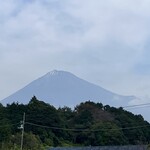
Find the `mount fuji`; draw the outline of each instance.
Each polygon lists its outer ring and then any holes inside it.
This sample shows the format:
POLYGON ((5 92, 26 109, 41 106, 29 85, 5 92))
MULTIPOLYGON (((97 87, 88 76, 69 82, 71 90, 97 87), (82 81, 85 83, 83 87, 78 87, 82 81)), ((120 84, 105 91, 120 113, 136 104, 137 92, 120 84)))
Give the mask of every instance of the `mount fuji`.
POLYGON ((33 96, 34 96, 38 97, 36 98, 50 104, 56 107, 62 107, 64 106, 73 107, 82 102, 89 100, 96 102, 100 102, 104 104, 108 104, 114 106, 121 106, 128 105, 128 103, 132 100, 136 99, 136 97, 132 96, 123 96, 109 91, 97 85, 90 83, 89 82, 79 78, 71 73, 64 71, 59 71, 56 70, 49 72, 45 75, 37 79, 30 83, 26 86, 21 89, 8 97, 2 100, 1 103, 4 105, 9 104, 13 102, 17 102, 25 104, 27 104, 33 96))

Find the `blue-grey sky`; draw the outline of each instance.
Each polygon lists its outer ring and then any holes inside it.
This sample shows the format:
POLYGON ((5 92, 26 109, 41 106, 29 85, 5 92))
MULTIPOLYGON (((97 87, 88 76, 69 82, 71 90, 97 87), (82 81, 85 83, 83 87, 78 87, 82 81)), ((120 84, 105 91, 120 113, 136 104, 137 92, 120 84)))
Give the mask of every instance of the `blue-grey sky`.
POLYGON ((0 99, 4 98, 21 88, 33 80, 41 76, 54 69, 65 70, 73 73, 79 77, 101 86, 116 93, 124 95, 133 95, 142 97, 142 100, 134 103, 141 103, 150 102, 150 49, 150 8, 149 10, 150 0, 76 0, 0 0, 0 73, 1 73, 0 80, 0 99))

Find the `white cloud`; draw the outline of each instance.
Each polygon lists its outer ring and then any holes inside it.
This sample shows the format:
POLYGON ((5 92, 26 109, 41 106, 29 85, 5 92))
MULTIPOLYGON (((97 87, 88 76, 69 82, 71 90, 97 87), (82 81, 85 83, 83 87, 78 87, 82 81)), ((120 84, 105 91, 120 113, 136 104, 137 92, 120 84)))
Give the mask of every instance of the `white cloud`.
MULTIPOLYGON (((142 73, 138 72, 140 63, 145 65, 145 59, 148 54, 148 50, 150 30, 149 29, 150 23, 149 18, 150 12, 149 7, 150 1, 146 0, 141 1, 137 0, 132 1, 128 0, 121 1, 117 0, 108 0, 102 1, 96 0, 90 1, 92 0, 65 0, 61 1, 55 0, 38 0, 34 1, 14 0, 8 0, 4 1, 0 0, 1 3, 0 8, 0 59, 1 76, 0 83, 5 86, 0 88, 1 94, 0 98, 3 98, 14 91, 23 86, 37 77, 42 75, 52 69, 58 69, 70 71, 81 77, 98 84, 115 92, 121 94, 149 95, 150 86, 149 85, 150 79, 146 77, 143 69, 142 73)), ((149 60, 147 56, 146 64, 149 64, 149 60)))

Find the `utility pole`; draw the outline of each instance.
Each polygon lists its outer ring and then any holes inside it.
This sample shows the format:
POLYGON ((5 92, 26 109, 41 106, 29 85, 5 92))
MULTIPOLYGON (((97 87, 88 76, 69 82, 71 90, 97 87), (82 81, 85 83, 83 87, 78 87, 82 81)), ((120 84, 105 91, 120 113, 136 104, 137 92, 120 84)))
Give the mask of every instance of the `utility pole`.
POLYGON ((20 128, 22 129, 21 142, 21 150, 23 150, 23 143, 24 135, 24 131, 25 119, 25 114, 24 112, 23 117, 22 123, 20 128))

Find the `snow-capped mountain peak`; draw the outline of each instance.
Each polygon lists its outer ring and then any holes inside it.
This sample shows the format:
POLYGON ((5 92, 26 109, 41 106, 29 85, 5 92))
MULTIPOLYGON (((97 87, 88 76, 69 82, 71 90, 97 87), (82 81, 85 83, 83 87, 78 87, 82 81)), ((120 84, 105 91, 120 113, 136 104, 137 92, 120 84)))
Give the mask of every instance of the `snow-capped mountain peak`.
POLYGON ((73 74, 69 72, 63 71, 54 70, 50 72, 49 72, 43 76, 33 81, 29 84, 15 93, 6 98, 1 101, 4 105, 8 103, 13 103, 11 102, 17 101, 21 103, 28 103, 34 94, 38 99, 39 99, 51 104, 57 107, 60 106, 67 106, 72 107, 84 101, 91 100, 97 102, 103 102, 101 103, 117 106, 127 105, 129 101, 133 100, 136 97, 126 96, 122 96, 109 91, 97 85, 90 83, 89 82, 79 78, 73 74))
POLYGON ((66 77, 70 76, 74 77, 72 76, 76 77, 76 76, 69 72, 60 70, 53 70, 47 73, 42 77, 46 78, 45 77, 51 78, 49 77, 56 76, 54 77, 58 76, 62 76, 66 77))
POLYGON ((62 74, 61 73, 62 71, 54 70, 49 72, 45 75, 49 76, 62 74))

